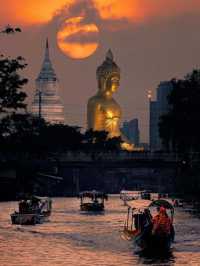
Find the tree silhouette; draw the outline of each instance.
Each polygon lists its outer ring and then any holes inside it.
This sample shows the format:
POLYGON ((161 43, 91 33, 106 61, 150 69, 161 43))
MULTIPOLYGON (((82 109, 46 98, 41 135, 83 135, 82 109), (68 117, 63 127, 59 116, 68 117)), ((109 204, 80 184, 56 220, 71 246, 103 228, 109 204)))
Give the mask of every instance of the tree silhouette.
MULTIPOLYGON (((17 110, 18 109, 25 109, 26 105, 24 101, 26 97, 26 93, 22 91, 23 86, 29 81, 19 75, 18 71, 24 69, 27 65, 22 57, 20 56, 14 59, 1 55, 0 58, 0 113, 4 113, 9 111, 13 112, 17 110)), ((12 27, 8 26, 5 29, 0 32, 1 33, 9 34, 17 32, 18 32, 22 31, 18 28, 13 29, 12 27)))
POLYGON ((8 151, 20 151, 27 152, 38 151, 39 146, 38 145, 38 140, 40 136, 41 132, 42 129, 47 126, 46 122, 44 120, 27 113, 28 114, 17 114, 13 113, 13 114, 3 117, 0 122, 0 140, 1 148, 8 151))
POLYGON ((38 140, 40 144, 41 149, 43 150, 56 152, 57 151, 61 151, 63 152, 69 150, 74 150, 81 149, 81 146, 83 137, 81 133, 80 132, 80 128, 78 127, 74 127, 66 125, 60 124, 49 124, 41 130, 40 135, 38 140))
POLYGON ((115 137, 108 139, 106 143, 106 149, 110 151, 117 151, 121 150, 121 145, 122 141, 121 137, 115 137))
POLYGON ((198 125, 200 124, 200 70, 195 70, 189 74, 182 80, 172 79, 173 89, 168 99, 171 108, 169 112, 161 117, 159 125, 160 131, 160 136, 166 146, 170 146, 170 143, 174 150, 182 152, 200 151, 200 129, 198 125))
POLYGON ((84 139, 86 143, 87 149, 88 149, 93 152, 98 152, 117 151, 121 149, 120 143, 121 144, 122 142, 121 137, 117 137, 111 138, 108 137, 108 132, 104 131, 95 131, 91 129, 87 131, 86 130, 84 137, 84 139))
POLYGON ((11 34, 13 34, 17 32, 21 32, 21 29, 18 27, 14 28, 9 25, 8 25, 4 28, 6 29, 1 30, 0 33, 11 34))

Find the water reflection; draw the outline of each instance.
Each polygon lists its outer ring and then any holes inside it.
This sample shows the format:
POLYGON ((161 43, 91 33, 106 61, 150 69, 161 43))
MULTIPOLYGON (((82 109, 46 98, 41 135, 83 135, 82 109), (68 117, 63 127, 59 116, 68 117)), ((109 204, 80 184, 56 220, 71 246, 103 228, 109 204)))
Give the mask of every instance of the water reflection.
POLYGON ((140 259, 139 260, 140 263, 150 265, 174 265, 175 259, 174 254, 173 256, 173 251, 171 248, 171 250, 167 252, 157 253, 156 252, 152 253, 153 252, 147 251, 139 252, 137 253, 140 259))
POLYGON ((105 212, 101 214, 90 215, 80 212, 79 200, 71 198, 53 199, 53 212, 49 222, 40 225, 32 226, 19 226, 11 225, 9 214, 15 210, 16 202, 6 203, 0 203, 0 266, 58 266, 64 266, 68 265, 73 266, 123 266, 146 265, 192 265, 196 266, 200 265, 200 224, 198 219, 180 210, 175 213, 175 222, 176 238, 171 252, 167 254, 149 254, 136 252, 131 241, 122 240, 121 234, 126 214, 126 209, 118 197, 112 197, 106 204, 105 212))

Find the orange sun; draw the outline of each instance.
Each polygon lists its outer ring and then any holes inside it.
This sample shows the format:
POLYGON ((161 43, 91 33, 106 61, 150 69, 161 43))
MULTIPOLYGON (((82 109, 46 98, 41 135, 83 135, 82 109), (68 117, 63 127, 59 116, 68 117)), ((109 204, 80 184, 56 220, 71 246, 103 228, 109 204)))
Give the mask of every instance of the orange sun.
POLYGON ((92 24, 86 24, 82 21, 84 21, 84 17, 80 16, 79 17, 75 17, 65 20, 65 21, 61 27, 57 34, 57 40, 58 46, 63 53, 68 56, 75 59, 83 59, 88 57, 94 53, 98 47, 98 37, 99 31, 96 25, 91 23, 92 24))

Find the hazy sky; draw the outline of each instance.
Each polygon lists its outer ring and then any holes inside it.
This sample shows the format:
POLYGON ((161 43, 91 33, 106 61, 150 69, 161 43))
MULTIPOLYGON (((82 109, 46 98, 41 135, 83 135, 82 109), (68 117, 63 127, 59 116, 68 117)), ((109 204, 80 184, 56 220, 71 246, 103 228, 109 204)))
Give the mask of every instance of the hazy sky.
POLYGON ((174 77, 182 77, 193 69, 200 66, 200 0, 77 0, 9 0, 1 2, 0 17, 1 28, 8 24, 22 27, 23 33, 12 36, 0 36, 1 48, 1 53, 12 56, 21 55, 25 57, 28 65, 24 75, 29 78, 29 83, 26 88, 29 97, 27 102, 31 103, 35 86, 34 81, 40 69, 44 54, 45 38, 49 37, 51 58, 58 77, 60 81, 60 91, 65 107, 67 124, 78 124, 85 127, 86 121, 86 107, 88 98, 95 94, 97 90, 96 75, 96 68, 104 59, 106 51, 111 48, 117 63, 121 69, 121 86, 115 97, 121 106, 123 113, 123 121, 128 119, 139 118, 140 129, 142 141, 148 141, 148 108, 147 91, 151 89, 155 98, 155 90, 160 81, 168 80, 174 77), (64 36, 63 46, 67 55, 60 50, 61 46, 57 44, 58 33, 64 36), (96 50, 89 58, 75 59, 70 57, 78 57, 87 55, 96 50))

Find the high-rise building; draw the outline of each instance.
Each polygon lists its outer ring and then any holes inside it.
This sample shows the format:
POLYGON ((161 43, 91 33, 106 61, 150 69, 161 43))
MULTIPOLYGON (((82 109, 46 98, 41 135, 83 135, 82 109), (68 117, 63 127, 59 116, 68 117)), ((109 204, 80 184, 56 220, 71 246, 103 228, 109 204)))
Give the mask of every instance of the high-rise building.
POLYGON ((168 96, 174 87, 170 81, 165 81, 160 83, 157 89, 157 97, 156 101, 150 101, 150 149, 153 151, 162 149, 162 144, 161 140, 159 136, 159 123, 160 117, 169 111, 168 96))
POLYGON ((134 120, 126 121, 124 122, 121 130, 123 133, 128 139, 131 142, 137 147, 138 147, 140 142, 140 138, 139 134, 140 135, 138 123, 138 119, 132 119, 134 120))
POLYGON ((61 101, 59 94, 59 87, 58 80, 49 57, 49 50, 48 39, 46 42, 45 55, 42 66, 41 70, 36 80, 36 91, 34 97, 34 99, 32 105, 32 112, 33 114, 45 119, 47 122, 54 123, 64 123, 64 107, 61 101))

